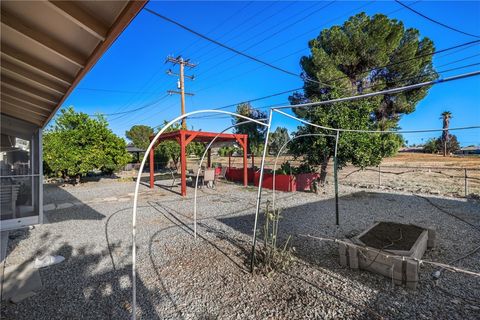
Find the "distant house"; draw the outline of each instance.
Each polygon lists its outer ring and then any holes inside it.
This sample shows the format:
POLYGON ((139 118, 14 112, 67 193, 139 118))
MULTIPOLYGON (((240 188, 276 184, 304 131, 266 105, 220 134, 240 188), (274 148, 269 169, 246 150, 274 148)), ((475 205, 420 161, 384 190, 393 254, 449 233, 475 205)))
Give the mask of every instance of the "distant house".
POLYGON ((132 144, 128 144, 126 147, 126 151, 131 154, 133 159, 132 162, 136 162, 136 163, 140 162, 141 157, 140 153, 144 154, 145 152, 146 151, 142 149, 137 147, 132 144))
POLYGON ((403 147, 399 149, 399 152, 406 153, 425 153, 424 148, 423 146, 420 146, 416 147, 403 147))
POLYGON ((463 155, 480 155, 480 146, 467 146, 469 147, 464 147, 462 148, 454 154, 463 155))

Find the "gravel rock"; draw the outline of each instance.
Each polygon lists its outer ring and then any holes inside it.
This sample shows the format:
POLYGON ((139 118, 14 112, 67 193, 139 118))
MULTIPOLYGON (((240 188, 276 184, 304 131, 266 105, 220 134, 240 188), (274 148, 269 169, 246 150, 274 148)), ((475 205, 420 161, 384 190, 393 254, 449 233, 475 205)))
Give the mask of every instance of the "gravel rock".
MULTIPOLYGON (((437 229, 438 248, 426 252, 425 259, 442 262, 448 262, 470 251, 480 243, 480 233, 464 222, 439 210, 424 199, 407 193, 340 186, 340 226, 336 226, 332 185, 321 195, 309 193, 277 193, 276 205, 282 209, 278 241, 282 243, 291 234, 291 245, 295 247, 295 261, 288 269, 265 276, 259 272, 249 274, 249 263, 257 189, 220 182, 216 190, 199 189, 197 219, 198 239, 193 238, 193 189, 188 189, 189 197, 183 198, 168 190, 159 187, 151 191, 142 185, 137 218, 137 287, 138 315, 144 319, 375 319, 479 319, 480 284, 478 279, 444 270, 437 286, 429 279, 435 268, 425 264, 421 266, 421 281, 416 291, 391 286, 391 280, 372 273, 344 268, 339 265, 336 245, 300 236, 300 234, 340 238, 357 233, 379 220, 431 225, 437 229)), ((59 254, 67 259, 61 264, 40 270, 45 290, 17 304, 2 304, 2 319, 130 319, 132 310, 131 245, 132 201, 121 200, 133 197, 134 183, 109 181, 64 188, 51 186, 45 189, 46 203, 84 203, 46 212, 49 223, 24 232, 10 242, 6 265, 22 264, 41 254, 59 254), (99 201, 116 196, 117 201, 99 201)), ((429 200, 475 225, 480 225, 478 202, 429 196, 429 200)), ((458 267, 480 272, 478 252, 454 264, 458 267)), ((262 209, 271 197, 271 191, 264 191, 262 209)), ((262 220, 260 216, 259 239, 261 244, 262 220)))

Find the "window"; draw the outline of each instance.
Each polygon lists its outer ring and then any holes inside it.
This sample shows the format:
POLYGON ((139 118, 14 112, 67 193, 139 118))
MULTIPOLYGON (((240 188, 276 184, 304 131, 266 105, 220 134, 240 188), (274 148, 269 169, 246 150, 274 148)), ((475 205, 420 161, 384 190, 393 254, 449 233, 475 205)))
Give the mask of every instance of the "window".
POLYGON ((42 214, 42 188, 43 178, 41 170, 42 166, 41 161, 41 129, 31 124, 2 115, 1 117, 0 170, 0 218, 2 230, 24 227, 28 225, 40 223, 42 214))

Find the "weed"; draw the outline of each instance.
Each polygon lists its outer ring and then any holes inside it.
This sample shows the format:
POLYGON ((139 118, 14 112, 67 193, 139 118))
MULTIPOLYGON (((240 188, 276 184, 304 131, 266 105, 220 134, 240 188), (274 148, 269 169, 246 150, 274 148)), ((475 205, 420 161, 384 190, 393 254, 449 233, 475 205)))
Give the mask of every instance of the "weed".
POLYGON ((277 246, 279 222, 281 218, 279 209, 271 210, 269 201, 267 201, 266 208, 264 214, 265 218, 264 231, 264 240, 263 245, 259 248, 256 261, 258 267, 268 276, 272 274, 277 270, 284 270, 293 262, 294 258, 292 253, 295 249, 289 246, 289 243, 291 236, 289 236, 283 245, 277 246))

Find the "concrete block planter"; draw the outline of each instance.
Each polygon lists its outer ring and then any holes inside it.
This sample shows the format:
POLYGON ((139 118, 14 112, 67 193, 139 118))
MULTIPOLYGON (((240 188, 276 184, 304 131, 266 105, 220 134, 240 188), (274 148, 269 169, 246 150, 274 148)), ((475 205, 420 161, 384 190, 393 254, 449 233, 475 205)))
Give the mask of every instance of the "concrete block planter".
POLYGON ((421 259, 427 249, 435 245, 435 230, 409 224, 403 224, 391 222, 378 222, 354 238, 345 240, 346 243, 340 243, 339 248, 340 264, 355 269, 361 269, 373 272, 378 273, 391 279, 396 284, 405 286, 409 288, 415 289, 418 282, 419 263, 410 258, 421 259))

